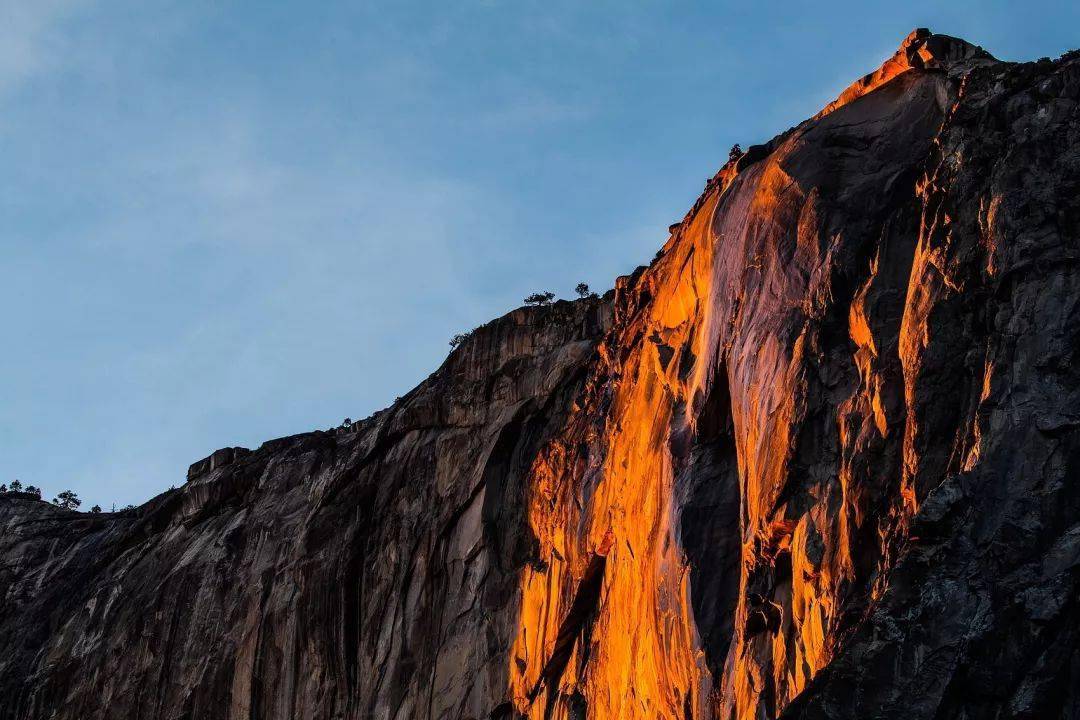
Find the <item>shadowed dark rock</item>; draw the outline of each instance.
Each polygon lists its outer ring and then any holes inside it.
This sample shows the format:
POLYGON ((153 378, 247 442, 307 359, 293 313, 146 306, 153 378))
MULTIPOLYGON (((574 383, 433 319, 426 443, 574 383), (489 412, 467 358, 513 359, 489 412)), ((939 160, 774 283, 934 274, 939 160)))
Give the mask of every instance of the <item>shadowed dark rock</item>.
POLYGON ((0 497, 0 720, 139 718, 193 719, 542 718, 903 719, 1080 718, 1080 229, 1080 58, 1008 64, 961 40, 916 29, 882 67, 860 79, 815 117, 725 163, 650 265, 620 279, 606 297, 517 310, 474 331, 433 375, 390 407, 349 428, 272 440, 254 451, 228 447, 191 466, 188 483, 132 511, 94 515, 68 512, 19 494, 0 497))

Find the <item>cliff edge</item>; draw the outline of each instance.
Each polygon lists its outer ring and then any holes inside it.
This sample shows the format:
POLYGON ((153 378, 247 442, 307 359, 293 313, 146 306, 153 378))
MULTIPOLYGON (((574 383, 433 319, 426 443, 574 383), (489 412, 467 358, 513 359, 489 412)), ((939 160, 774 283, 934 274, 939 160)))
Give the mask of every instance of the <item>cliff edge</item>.
POLYGON ((0 718, 511 719, 885 719, 1080 718, 1080 105, 1080 53, 1031 63, 1002 62, 963 40, 916 29, 882 67, 857 81, 816 116, 723 165, 650 265, 622 279, 606 297, 515 311, 479 329, 423 384, 356 427, 272 440, 254 451, 228 448, 193 466, 187 484, 129 512, 90 516, 25 499, 0 499, 0 718))

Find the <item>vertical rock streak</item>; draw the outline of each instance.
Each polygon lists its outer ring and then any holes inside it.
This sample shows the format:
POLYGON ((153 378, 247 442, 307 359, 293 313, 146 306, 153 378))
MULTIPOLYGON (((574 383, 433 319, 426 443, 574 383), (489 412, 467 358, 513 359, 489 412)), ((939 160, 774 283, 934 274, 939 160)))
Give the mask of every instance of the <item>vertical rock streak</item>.
POLYGON ((51 718, 485 719, 966 720, 1080 717, 1080 436, 1080 252, 1080 59, 1004 64, 963 41, 918 30, 881 68, 857 81, 815 117, 732 160, 716 174, 650 266, 621 279, 606 297, 519 309, 478 329, 418 388, 355 427, 270 441, 254 452, 227 448, 192 466, 187 484, 133 511, 79 516, 22 496, 0 499, 0 720, 51 718))
MULTIPOLYGON (((882 598, 923 499, 950 474, 978 461, 979 428, 970 422, 971 409, 990 396, 992 362, 981 367, 974 401, 969 377, 948 343, 934 337, 950 326, 938 319, 965 289, 962 267, 950 255, 952 224, 949 193, 960 158, 945 143, 960 106, 966 74, 994 64, 987 54, 963 42, 917 30, 879 71, 861 80, 815 118, 724 167, 667 244, 657 262, 620 283, 617 307, 622 310, 590 382, 590 400, 534 468, 529 520, 540 541, 539 558, 521 576, 522 607, 510 670, 517 710, 530 717, 573 717, 585 707, 589 718, 776 717, 805 689, 882 598), (603 537, 612 545, 599 602, 558 677, 541 672, 554 644, 567 651, 559 629, 603 537), (725 474, 693 465, 717 439, 702 434, 704 408, 729 426, 735 453, 725 474), (709 476, 712 514, 702 516, 688 487, 709 476), (695 602, 695 584, 709 589, 709 603, 695 602), (702 555, 702 534, 709 536, 712 556, 702 555), (725 397, 725 407, 703 401, 712 395, 725 397), (738 499, 723 503, 725 483, 738 499)), ((964 337, 979 343, 977 328, 968 328, 964 337)))

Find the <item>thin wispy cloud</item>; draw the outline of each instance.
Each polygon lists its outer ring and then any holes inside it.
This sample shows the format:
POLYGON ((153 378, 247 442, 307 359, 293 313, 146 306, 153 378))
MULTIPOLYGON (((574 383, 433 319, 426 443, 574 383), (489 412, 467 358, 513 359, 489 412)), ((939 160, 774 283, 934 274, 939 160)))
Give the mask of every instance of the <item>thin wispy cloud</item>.
POLYGON ((29 2, 18 0, 3 0, 0 4, 0 100, 34 78, 55 69, 62 65, 69 50, 68 40, 64 26, 75 18, 87 3, 82 0, 36 0, 29 2))

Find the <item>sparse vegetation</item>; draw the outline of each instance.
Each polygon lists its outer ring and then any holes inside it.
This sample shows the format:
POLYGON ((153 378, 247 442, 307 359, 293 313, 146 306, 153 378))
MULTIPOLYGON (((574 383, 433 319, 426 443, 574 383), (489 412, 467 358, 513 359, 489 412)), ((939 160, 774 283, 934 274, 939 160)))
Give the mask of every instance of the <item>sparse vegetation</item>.
POLYGON ((731 148, 729 152, 729 161, 736 161, 741 158, 744 153, 739 143, 735 143, 731 148))
POLYGON ((25 495, 30 495, 38 499, 41 499, 41 490, 33 485, 24 486, 19 479, 15 479, 10 485, 4 484, 0 484, 0 494, 15 493, 25 495))
POLYGON ((475 331, 467 331, 469 332, 455 334, 450 340, 449 344, 452 349, 456 348, 459 346, 471 337, 475 331))
POLYGON ((350 417, 346 417, 339 426, 339 429, 344 430, 348 430, 352 429, 354 423, 350 417))
POLYGON ((591 291, 589 286, 587 283, 581 282, 575 288, 575 293, 581 298, 595 298, 599 296, 596 293, 591 291))
MULTIPOLYGON (((9 485, 0 483, 0 494, 16 494, 30 497, 37 500, 42 500, 42 490, 34 485, 24 485, 17 478, 9 485)), ((70 490, 65 490, 57 495, 51 502, 57 506, 69 510, 77 510, 83 503, 76 493, 70 490)), ((94 505, 89 511, 93 513, 102 513, 102 508, 98 505, 94 505)))
POLYGON ((530 306, 543 307, 550 306, 555 297, 555 294, 550 292, 545 291, 543 292, 534 293, 524 298, 524 304, 530 306))
POLYGON ((71 510, 75 510, 81 505, 81 501, 73 491, 65 490, 58 494, 52 501, 52 503, 64 509, 71 510))

